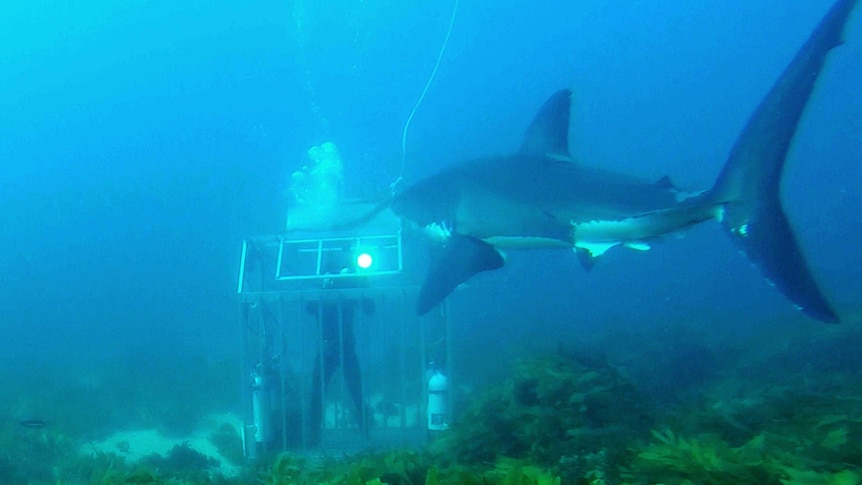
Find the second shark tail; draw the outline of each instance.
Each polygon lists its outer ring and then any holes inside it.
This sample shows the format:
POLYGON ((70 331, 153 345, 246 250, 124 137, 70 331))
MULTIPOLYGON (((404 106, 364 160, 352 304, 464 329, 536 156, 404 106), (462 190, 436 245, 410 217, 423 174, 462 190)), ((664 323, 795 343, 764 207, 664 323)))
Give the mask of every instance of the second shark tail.
POLYGON ((717 217, 735 242, 747 256, 779 290, 807 315, 826 322, 838 322, 839 318, 817 284, 805 259, 780 202, 780 185, 783 166, 799 122, 830 50, 843 42, 843 30, 857 0, 838 0, 824 18, 762 101, 738 138, 722 171, 708 197, 721 208, 717 217))

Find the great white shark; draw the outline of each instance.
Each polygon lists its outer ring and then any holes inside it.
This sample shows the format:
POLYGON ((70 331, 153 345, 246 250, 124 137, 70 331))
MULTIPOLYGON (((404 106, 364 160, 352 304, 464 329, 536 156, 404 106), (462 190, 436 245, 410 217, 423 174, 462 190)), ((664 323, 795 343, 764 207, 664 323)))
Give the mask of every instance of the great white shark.
POLYGON ((708 220, 718 220, 739 248, 792 303, 810 317, 827 322, 837 322, 839 318, 815 280, 781 205, 780 194, 782 170, 799 122, 830 50, 843 43, 843 29, 857 0, 837 0, 760 103, 738 137, 713 187, 693 194, 679 190, 666 178, 654 182, 587 166, 572 160, 568 147, 571 90, 557 91, 544 103, 528 127, 520 149, 514 154, 468 161, 432 175, 399 192, 375 211, 390 207, 394 213, 444 241, 441 257, 432 264, 419 293, 417 310, 421 315, 429 311, 461 284, 477 273, 501 268, 505 261, 500 249, 572 248, 587 269, 608 250, 617 246, 643 250, 660 237, 708 220))

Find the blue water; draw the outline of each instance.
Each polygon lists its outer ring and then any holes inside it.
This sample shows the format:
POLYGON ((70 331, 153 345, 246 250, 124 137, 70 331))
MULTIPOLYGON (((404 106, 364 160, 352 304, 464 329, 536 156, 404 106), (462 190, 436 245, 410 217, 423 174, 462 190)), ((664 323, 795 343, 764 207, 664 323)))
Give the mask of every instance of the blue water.
MULTIPOLYGON (((155 4, 138 2, 14 2, 0 15, 0 266, 3 294, 0 304, 0 361, 9 368, 47 362, 94 360, 159 348, 159 355, 235 355, 238 350, 235 284, 242 237, 283 230, 289 174, 304 164, 307 147, 332 140, 342 149, 349 194, 377 194, 399 175, 402 127, 434 64, 450 17, 452 2, 299 1, 291 2, 224 2, 155 4)), ((584 162, 649 178, 670 175, 679 187, 707 188, 720 170, 729 148, 756 104, 828 8, 830 0, 534 2, 529 1, 461 2, 448 48, 436 78, 411 127, 407 141, 407 181, 465 158, 514 151, 532 114, 550 93, 567 86, 575 92, 570 137, 574 156, 584 162)), ((753 329, 784 338, 786 328, 812 336, 826 327, 799 314, 739 254, 715 223, 707 223, 646 253, 612 251, 587 275, 568 252, 512 253, 507 269, 478 277, 451 298, 462 343, 523 343, 524 335, 545 342, 631 330, 661 340, 665 326, 683 324, 732 334, 753 329)), ((833 51, 790 154, 784 188, 785 205, 819 281, 841 314, 857 324, 862 306, 862 210, 862 15, 857 11, 847 30, 847 44, 833 51)))

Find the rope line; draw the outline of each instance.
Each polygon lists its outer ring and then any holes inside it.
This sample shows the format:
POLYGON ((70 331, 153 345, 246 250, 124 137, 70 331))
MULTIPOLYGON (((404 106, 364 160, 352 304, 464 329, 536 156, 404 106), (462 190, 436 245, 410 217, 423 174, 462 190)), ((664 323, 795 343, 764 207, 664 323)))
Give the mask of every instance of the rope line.
POLYGON ((418 99, 408 117, 403 128, 401 144, 401 168, 399 176, 391 187, 394 192, 402 180, 404 175, 406 164, 406 142, 409 128, 414 117, 432 84, 440 65, 449 41, 452 32, 455 19, 460 0, 455 0, 449 22, 447 32, 440 50, 437 57, 434 67, 418 99))

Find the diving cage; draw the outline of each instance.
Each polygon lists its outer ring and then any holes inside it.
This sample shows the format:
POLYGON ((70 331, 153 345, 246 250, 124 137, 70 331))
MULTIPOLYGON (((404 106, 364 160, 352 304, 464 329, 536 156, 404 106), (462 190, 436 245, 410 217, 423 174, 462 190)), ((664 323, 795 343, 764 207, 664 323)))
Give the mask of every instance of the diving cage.
POLYGON ((413 282, 416 268, 409 262, 418 260, 403 245, 400 220, 387 213, 352 232, 306 231, 243 240, 237 290, 240 303, 239 319, 242 347, 243 450, 247 459, 286 450, 331 453, 353 452, 369 449, 419 446, 426 441, 430 431, 446 427, 449 396, 446 378, 451 364, 449 328, 445 305, 420 318, 414 311, 418 288, 413 282))

